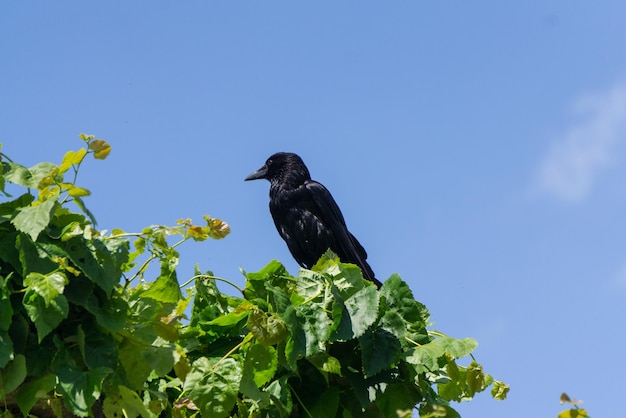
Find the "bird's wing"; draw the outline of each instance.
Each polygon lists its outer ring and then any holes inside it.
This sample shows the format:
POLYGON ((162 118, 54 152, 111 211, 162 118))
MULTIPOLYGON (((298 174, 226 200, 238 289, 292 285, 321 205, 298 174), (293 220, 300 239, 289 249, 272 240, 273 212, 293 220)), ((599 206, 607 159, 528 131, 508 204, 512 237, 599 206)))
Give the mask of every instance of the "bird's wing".
POLYGON ((365 250, 358 241, 348 230, 343 216, 336 202, 328 190, 320 183, 313 181, 307 181, 305 184, 306 189, 313 199, 319 212, 320 217, 324 223, 326 228, 332 231, 337 248, 333 248, 338 254, 342 261, 356 264, 360 266, 365 276, 372 280, 374 275, 366 261, 367 255, 365 250))

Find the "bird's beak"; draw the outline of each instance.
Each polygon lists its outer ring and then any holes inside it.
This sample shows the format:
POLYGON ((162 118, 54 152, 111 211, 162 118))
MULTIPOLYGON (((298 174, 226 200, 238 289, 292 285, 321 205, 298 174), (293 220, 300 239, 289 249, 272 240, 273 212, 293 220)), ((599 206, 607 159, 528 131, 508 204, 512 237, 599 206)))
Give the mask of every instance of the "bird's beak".
POLYGON ((260 179, 262 179, 266 178, 267 172, 267 166, 264 165, 264 166, 247 176, 244 180, 245 181, 260 179))

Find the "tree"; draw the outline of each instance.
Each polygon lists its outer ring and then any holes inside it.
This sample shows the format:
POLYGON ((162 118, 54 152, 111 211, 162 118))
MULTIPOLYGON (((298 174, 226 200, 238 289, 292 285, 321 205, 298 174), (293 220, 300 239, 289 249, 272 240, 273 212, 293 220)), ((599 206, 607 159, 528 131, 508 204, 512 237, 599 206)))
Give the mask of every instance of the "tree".
POLYGON ((111 148, 106 141, 81 133, 84 148, 66 153, 60 164, 40 163, 28 169, 3 155, 0 190, 8 200, 0 204, 0 412, 5 417, 33 414, 37 416, 178 417, 373 417, 410 416, 415 408, 422 417, 458 417, 449 402, 467 400, 490 387, 493 398, 505 399, 509 387, 486 374, 474 358, 464 367, 457 360, 470 356, 477 344, 472 338, 456 339, 429 329, 427 308, 415 300, 407 284, 397 275, 390 276, 379 291, 363 278, 357 266, 341 263, 330 251, 310 270, 302 269, 294 278, 280 262, 272 261, 259 272, 245 274, 246 284, 243 290, 230 281, 198 271, 181 286, 177 277, 178 247, 186 242, 225 238, 230 228, 224 221, 206 216, 201 226, 183 219, 174 226, 150 226, 135 234, 114 229, 109 233, 96 229, 94 216, 83 203, 90 191, 76 185, 77 171, 88 156, 105 160, 111 148), (216 286, 217 280, 231 284, 237 297, 223 293, 216 286), (24 192, 16 198, 7 193, 6 182, 24 192), (154 278, 148 265, 160 265, 154 278))

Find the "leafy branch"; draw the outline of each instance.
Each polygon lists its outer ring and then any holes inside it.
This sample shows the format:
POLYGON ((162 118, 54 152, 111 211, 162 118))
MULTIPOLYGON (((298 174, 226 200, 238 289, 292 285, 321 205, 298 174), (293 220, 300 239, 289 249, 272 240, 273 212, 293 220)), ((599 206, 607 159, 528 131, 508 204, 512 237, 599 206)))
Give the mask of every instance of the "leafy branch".
POLYGON ((396 274, 387 279, 380 290, 365 280, 357 266, 342 263, 330 251, 310 270, 302 269, 294 277, 276 260, 257 272, 243 272, 246 287, 197 269, 181 286, 177 276, 178 248, 185 242, 225 238, 231 228, 221 219, 205 216, 202 226, 184 218, 173 226, 153 225, 135 233, 113 229, 110 234, 95 228, 95 219, 82 200, 90 191, 75 184, 87 154, 104 160, 112 148, 105 141, 81 133, 84 148, 66 153, 59 165, 43 162, 27 169, 3 155, 0 192, 12 199, 5 189, 6 181, 27 190, 19 197, 0 203, 0 407, 4 417, 33 414, 42 417, 78 416, 271 417, 407 417, 415 408, 422 417, 458 417, 452 402, 466 401, 489 388, 495 399, 504 399, 510 387, 487 374, 471 354, 478 344, 471 338, 458 339, 430 329, 428 309, 414 298, 409 286, 396 274), (233 286, 237 297, 219 291, 217 281, 233 286), (77 204, 81 212, 69 211, 67 203, 77 204), (468 357, 469 365, 459 364, 468 357))

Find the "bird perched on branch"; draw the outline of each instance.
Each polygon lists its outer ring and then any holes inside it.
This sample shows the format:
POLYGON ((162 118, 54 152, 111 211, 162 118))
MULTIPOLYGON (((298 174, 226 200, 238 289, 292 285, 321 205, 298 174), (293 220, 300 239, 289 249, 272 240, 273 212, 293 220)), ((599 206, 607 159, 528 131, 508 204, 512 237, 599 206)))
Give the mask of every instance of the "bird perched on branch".
POLYGON ((299 265, 310 269, 329 248, 336 253, 341 261, 359 266, 365 278, 380 287, 382 283, 376 279, 372 269, 366 261, 367 253, 358 241, 348 230, 343 215, 329 191, 321 184, 312 180, 308 170, 300 157, 296 154, 280 152, 270 156, 261 168, 247 176, 244 180, 267 179, 270 183, 270 211, 278 232, 285 241, 292 255, 299 265))

